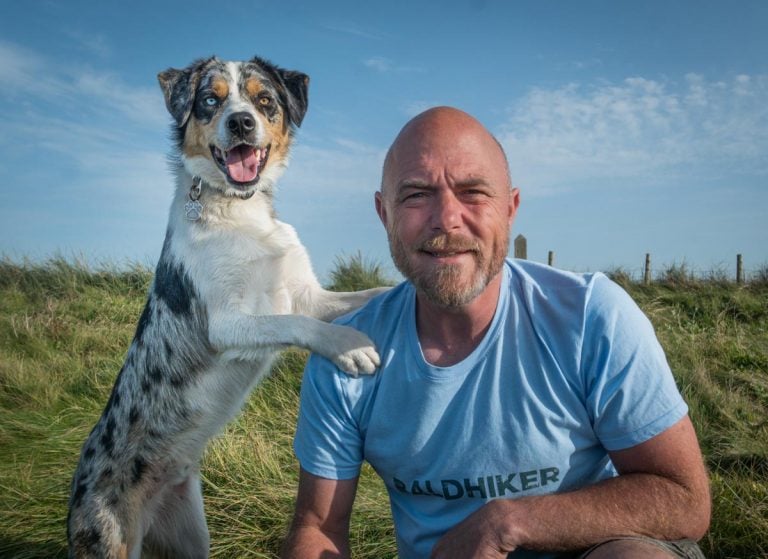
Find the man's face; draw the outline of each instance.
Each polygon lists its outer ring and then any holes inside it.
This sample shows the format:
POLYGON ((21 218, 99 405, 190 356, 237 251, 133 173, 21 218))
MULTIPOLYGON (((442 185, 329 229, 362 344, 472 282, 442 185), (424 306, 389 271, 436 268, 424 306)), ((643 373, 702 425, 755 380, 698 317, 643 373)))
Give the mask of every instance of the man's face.
POLYGON ((381 195, 377 195, 377 210, 386 228, 393 260, 402 274, 433 302, 443 307, 459 307, 470 302, 482 292, 501 269, 508 250, 510 228, 515 215, 519 199, 517 190, 510 187, 505 158, 492 137, 474 121, 466 122, 467 115, 450 113, 444 118, 437 117, 400 134, 386 163, 381 195))

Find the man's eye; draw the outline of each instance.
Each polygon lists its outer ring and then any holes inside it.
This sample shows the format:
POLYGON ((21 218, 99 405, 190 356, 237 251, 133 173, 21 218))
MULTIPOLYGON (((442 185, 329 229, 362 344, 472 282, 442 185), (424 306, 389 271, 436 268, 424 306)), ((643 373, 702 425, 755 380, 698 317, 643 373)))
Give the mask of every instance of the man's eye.
POLYGON ((470 199, 477 199, 483 197, 487 195, 485 191, 480 189, 471 189, 465 191, 462 193, 463 197, 470 199))
POLYGON ((426 198, 427 194, 423 192, 415 192, 402 196, 400 199, 401 203, 410 202, 417 202, 425 198, 426 198))

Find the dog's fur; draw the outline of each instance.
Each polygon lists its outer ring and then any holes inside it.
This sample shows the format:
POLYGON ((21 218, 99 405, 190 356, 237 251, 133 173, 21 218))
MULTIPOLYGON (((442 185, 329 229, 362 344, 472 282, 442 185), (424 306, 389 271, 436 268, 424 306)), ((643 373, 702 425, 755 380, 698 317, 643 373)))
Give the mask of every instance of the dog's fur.
POLYGON ((223 62, 214 57, 196 62, 184 70, 169 69, 158 76, 168 110, 174 118, 176 193, 171 206, 166 238, 149 295, 123 366, 103 414, 86 441, 72 482, 67 532, 71 557, 132 558, 143 556, 172 557, 207 557, 210 541, 203 509, 199 465, 206 443, 237 413, 251 389, 267 374, 278 349, 292 345, 305 347, 334 361, 342 369, 353 374, 373 372, 379 360, 371 341, 359 331, 325 322, 357 307, 382 290, 375 289, 354 293, 333 293, 322 289, 311 268, 309 259, 293 228, 275 219, 271 196, 274 183, 285 168, 295 127, 301 124, 307 108, 307 75, 281 69, 258 57, 246 62, 223 62), (202 208, 199 220, 187 220, 184 205, 199 197, 202 208))

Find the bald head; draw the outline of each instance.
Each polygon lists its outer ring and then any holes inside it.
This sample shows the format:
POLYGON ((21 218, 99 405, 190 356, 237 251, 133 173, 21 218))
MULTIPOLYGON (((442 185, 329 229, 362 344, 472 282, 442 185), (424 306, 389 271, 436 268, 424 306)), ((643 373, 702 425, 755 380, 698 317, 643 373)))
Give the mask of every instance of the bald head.
POLYGON ((426 110, 412 119, 403 127, 388 151, 383 165, 381 190, 383 194, 392 180, 392 173, 404 156, 412 156, 415 152, 426 153, 437 150, 448 144, 459 144, 480 150, 490 157, 493 164, 504 170, 507 180, 507 187, 512 188, 507 158, 500 143, 479 121, 467 113, 452 107, 441 106, 426 110))

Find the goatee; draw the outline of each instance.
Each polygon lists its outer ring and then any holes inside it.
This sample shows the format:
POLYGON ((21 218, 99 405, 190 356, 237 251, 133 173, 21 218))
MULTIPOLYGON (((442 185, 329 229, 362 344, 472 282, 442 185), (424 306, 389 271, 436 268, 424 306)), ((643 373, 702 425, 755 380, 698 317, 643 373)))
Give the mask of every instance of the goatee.
POLYGON ((500 271, 508 250, 508 236, 502 237, 501 242, 494 242, 490 256, 484 255, 479 244, 474 240, 466 236, 454 234, 441 234, 418 243, 411 247, 406 247, 401 240, 388 231, 390 250, 394 262, 399 271, 414 284, 417 290, 421 292, 433 303, 444 308, 458 308, 474 300, 500 271), (422 269, 409 259, 408 255, 417 252, 436 254, 465 253, 471 255, 475 262, 475 271, 467 279, 464 264, 438 264, 422 269))

